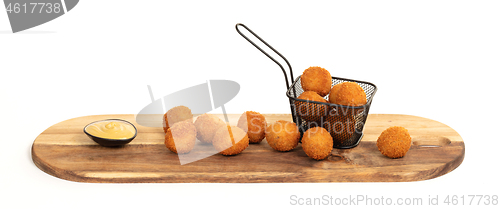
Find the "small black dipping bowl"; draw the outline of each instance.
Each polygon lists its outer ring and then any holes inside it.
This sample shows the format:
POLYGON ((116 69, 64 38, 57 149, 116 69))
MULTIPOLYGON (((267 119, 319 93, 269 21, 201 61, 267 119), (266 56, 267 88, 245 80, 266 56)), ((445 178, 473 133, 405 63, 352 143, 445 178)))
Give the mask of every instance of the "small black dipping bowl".
POLYGON ((109 147, 113 147, 122 146, 132 141, 137 135, 137 130, 135 126, 131 123, 125 120, 119 119, 104 119, 106 120, 95 121, 85 126, 83 130, 85 134, 91 138, 94 141, 102 146, 109 147), (111 139, 98 137, 88 133, 86 130, 87 127, 95 123, 101 122, 104 121, 115 121, 124 122, 130 124, 135 129, 135 133, 133 137, 126 139, 111 139))

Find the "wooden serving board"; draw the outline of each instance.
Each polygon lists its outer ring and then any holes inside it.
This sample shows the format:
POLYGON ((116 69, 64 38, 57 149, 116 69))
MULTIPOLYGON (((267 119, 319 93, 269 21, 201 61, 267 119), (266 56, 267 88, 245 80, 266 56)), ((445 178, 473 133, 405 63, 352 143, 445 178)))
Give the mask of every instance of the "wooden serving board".
MULTIPOLYGON (((464 158, 465 150, 464 142, 458 133, 451 128, 439 122, 417 116, 383 114, 370 114, 365 124, 364 137, 357 147, 350 149, 334 149, 327 159, 319 161, 309 158, 302 149, 301 145, 288 152, 279 152, 272 149, 265 140, 259 144, 252 144, 239 155, 229 157, 218 154, 184 165, 180 165, 178 156, 167 149, 164 144, 164 133, 162 128, 152 128, 136 125, 133 115, 100 115, 75 118, 58 123, 47 129, 36 138, 32 146, 32 157, 36 166, 45 172, 56 177, 72 181, 100 183, 191 182, 326 182, 392 182, 415 181, 430 179, 446 174, 460 165, 464 158), (135 124, 138 130, 138 135, 132 142, 122 147, 114 148, 102 147, 83 134, 83 127, 90 122, 109 118, 119 118, 127 120, 135 124), (397 159, 391 159, 384 156, 377 150, 376 141, 381 132, 387 128, 395 125, 406 127, 412 137, 412 145, 405 157, 397 159)), ((264 115, 269 123, 278 120, 292 120, 289 114, 268 114, 264 115)), ((229 115, 229 121, 234 124, 241 115, 229 115)))

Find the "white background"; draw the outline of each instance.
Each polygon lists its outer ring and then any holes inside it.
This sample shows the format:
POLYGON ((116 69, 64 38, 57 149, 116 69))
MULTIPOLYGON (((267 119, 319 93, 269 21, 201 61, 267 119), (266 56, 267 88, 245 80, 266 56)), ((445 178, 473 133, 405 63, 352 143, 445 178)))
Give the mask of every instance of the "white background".
POLYGON ((307 1, 129 1, 106 0, 102 1, 82 1, 69 13, 46 24, 12 35, 6 12, 0 12, 0 103, 1 117, 0 176, 0 208, 35 208, 41 206, 55 208, 169 208, 185 206, 243 208, 258 206, 282 208, 290 205, 290 196, 307 197, 363 195, 390 198, 423 197, 426 203, 428 197, 439 195, 441 203, 446 195, 499 195, 498 164, 498 93, 496 86, 500 64, 500 3, 495 1, 307 1), (431 180, 406 183, 317 183, 243 184, 106 184, 77 183, 59 179, 42 172, 32 163, 30 151, 34 139, 43 131, 52 125, 67 119, 89 115, 123 113, 134 114, 151 102, 146 85, 151 85, 157 98, 212 79, 226 79, 238 82, 241 86, 240 93, 226 105, 227 112, 239 114, 247 110, 269 113, 289 113, 283 75, 278 67, 236 33, 234 26, 240 22, 246 24, 289 59, 296 77, 309 66, 322 66, 334 76, 369 81, 378 86, 370 113, 386 113, 416 115, 439 121, 455 129, 465 141, 466 152, 464 161, 457 169, 445 175, 431 180))

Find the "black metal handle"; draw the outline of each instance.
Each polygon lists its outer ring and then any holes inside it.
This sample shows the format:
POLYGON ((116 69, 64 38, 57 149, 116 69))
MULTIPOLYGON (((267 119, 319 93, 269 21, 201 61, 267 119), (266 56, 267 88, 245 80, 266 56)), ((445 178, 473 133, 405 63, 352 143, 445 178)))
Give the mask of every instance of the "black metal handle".
POLYGON ((239 30, 238 26, 242 26, 243 27, 258 39, 277 54, 286 62, 289 68, 291 78, 290 80, 293 84, 293 78, 294 80, 292 69, 290 64, 287 59, 271 46, 256 34, 246 26, 242 23, 238 23, 235 27, 238 33, 249 42, 258 49, 264 54, 278 65, 281 69, 285 77, 287 89, 287 91, 290 87, 287 75, 285 70, 283 66, 276 60, 257 45, 246 36, 239 30))

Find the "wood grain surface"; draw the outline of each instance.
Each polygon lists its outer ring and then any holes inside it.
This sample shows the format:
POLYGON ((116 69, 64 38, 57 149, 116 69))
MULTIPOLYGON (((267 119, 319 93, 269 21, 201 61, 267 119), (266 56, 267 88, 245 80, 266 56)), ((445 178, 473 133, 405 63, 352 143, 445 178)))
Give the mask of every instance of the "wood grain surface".
MULTIPOLYGON (((327 159, 319 161, 309 158, 302 149, 301 145, 288 152, 279 152, 272 149, 265 140, 259 144, 252 144, 240 154, 235 156, 224 156, 219 153, 188 164, 180 165, 178 156, 167 149, 164 144, 164 133, 161 127, 157 129, 136 125, 133 114, 123 115, 98 115, 75 118, 58 123, 47 129, 36 138, 32 146, 32 158, 36 166, 46 173, 62 179, 80 182, 107 183, 212 182, 235 182, 239 183, 254 182, 393 182, 416 181, 430 179, 446 174, 460 165, 463 160, 465 152, 464 142, 458 133, 446 125, 436 121, 416 116, 385 114, 370 114, 363 130, 364 136, 357 147, 350 149, 334 149, 327 159), (138 135, 132 142, 122 147, 114 148, 102 147, 83 134, 83 127, 91 122, 110 118, 120 118, 134 123, 138 130, 138 135), (412 145, 405 157, 397 159, 391 159, 381 155, 376 146, 376 141, 381 132, 387 128, 394 125, 406 127, 412 137, 412 145)), ((292 120, 289 114, 266 114, 267 123, 279 120, 292 120)), ((235 125, 240 115, 229 115, 229 121, 235 125)))

